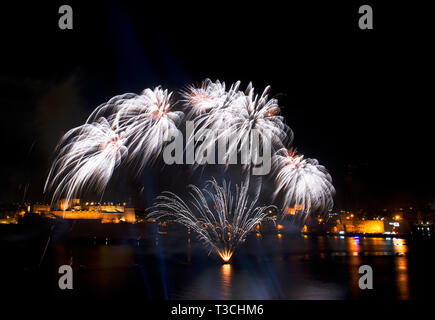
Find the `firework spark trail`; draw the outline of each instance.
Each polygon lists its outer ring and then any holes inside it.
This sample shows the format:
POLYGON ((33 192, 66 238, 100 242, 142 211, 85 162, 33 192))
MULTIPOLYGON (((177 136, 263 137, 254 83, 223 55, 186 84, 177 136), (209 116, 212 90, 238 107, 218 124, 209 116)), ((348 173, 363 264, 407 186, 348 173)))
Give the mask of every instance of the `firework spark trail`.
POLYGON ((184 105, 186 108, 190 108, 190 112, 188 113, 187 118, 197 117, 211 109, 220 108, 224 105, 227 100, 229 96, 229 92, 232 92, 231 88, 228 93, 225 89, 225 83, 218 80, 215 82, 213 82, 209 79, 205 79, 202 83, 200 87, 190 86, 185 91, 181 91, 183 98, 184 105))
POLYGON ((102 117, 112 120, 108 122, 113 122, 114 115, 119 109, 123 104, 139 104, 140 100, 140 95, 133 93, 124 93, 126 94, 118 95, 113 97, 108 101, 96 107, 87 120, 86 123, 91 123, 102 117))
POLYGON ((273 158, 273 164, 276 175, 275 181, 277 186, 274 195, 275 198, 279 192, 283 191, 284 195, 284 203, 283 210, 288 207, 298 205, 303 216, 303 220, 310 213, 316 211, 321 212, 325 212, 333 207, 333 197, 335 190, 333 186, 331 177, 324 166, 320 165, 316 159, 304 159, 304 155, 297 155, 295 151, 283 148, 277 151, 273 158))
POLYGON ((67 201, 77 196, 87 189, 94 188, 101 194, 102 194, 113 173, 114 169, 120 164, 122 159, 127 155, 127 149, 124 144, 125 140, 122 134, 118 134, 111 126, 105 118, 100 118, 97 122, 87 123, 71 130, 66 133, 61 140, 57 148, 58 154, 51 168, 44 187, 44 192, 50 189, 54 189, 53 194, 53 201, 62 197, 66 198, 67 201))
POLYGON ((236 184, 236 195, 233 197, 230 184, 225 181, 220 186, 214 179, 209 181, 206 187, 202 190, 193 185, 189 185, 191 200, 188 204, 175 194, 170 192, 165 192, 156 198, 156 202, 151 213, 147 216, 159 219, 167 217, 193 230, 201 241, 210 249, 210 252, 214 251, 221 257, 224 262, 228 262, 238 245, 244 241, 248 233, 258 224, 267 218, 267 210, 274 206, 255 206, 259 196, 258 192, 252 201, 248 198, 248 192, 249 187, 246 182, 242 183, 240 187, 236 184), (211 201, 206 201, 208 197, 211 201))

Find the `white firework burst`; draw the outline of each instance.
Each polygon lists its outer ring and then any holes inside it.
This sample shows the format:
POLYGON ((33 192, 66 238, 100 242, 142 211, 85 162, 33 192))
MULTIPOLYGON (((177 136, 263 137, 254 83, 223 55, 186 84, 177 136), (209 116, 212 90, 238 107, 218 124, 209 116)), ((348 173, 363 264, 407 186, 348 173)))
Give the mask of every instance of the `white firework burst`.
POLYGON ((327 171, 324 166, 320 165, 316 159, 304 159, 304 155, 297 155, 295 151, 283 148, 277 151, 273 158, 273 164, 276 175, 275 181, 276 183, 276 189, 274 197, 282 190, 284 199, 284 205, 283 209, 290 207, 295 207, 304 218, 310 213, 315 211, 321 213, 333 208, 333 196, 335 192, 330 174, 327 171))
MULTIPOLYGON (((228 90, 225 103, 196 118, 201 129, 211 129, 210 133, 215 134, 216 139, 208 139, 209 143, 214 145, 217 140, 226 140, 228 147, 224 159, 228 163, 228 158, 235 153, 239 152, 244 156, 256 163, 256 158, 261 150, 260 146, 254 144, 254 131, 259 134, 259 138, 265 141, 264 143, 269 143, 272 151, 282 148, 286 143, 290 143, 293 135, 291 129, 284 123, 284 119, 280 114, 280 108, 277 100, 268 98, 270 88, 268 85, 261 95, 255 94, 254 89, 250 83, 245 91, 237 91, 240 83, 239 81, 228 90)), ((246 161, 244 168, 249 168, 253 162, 246 161)), ((211 147, 202 143, 201 147, 205 149, 211 147)))
POLYGON ((247 88, 244 95, 240 95, 230 106, 231 113, 234 117, 229 129, 233 129, 238 133, 240 141, 247 141, 250 133, 252 129, 257 129, 264 136, 268 137, 274 146, 282 147, 283 141, 287 138, 286 132, 287 126, 285 125, 283 117, 280 114, 280 108, 276 99, 268 99, 268 95, 270 90, 270 86, 266 87, 261 95, 255 94, 254 89, 251 82, 247 88))
POLYGON ((106 103, 99 106, 91 115, 88 119, 88 122, 101 115, 105 115, 111 124, 119 128, 119 130, 124 132, 126 142, 129 152, 128 161, 136 163, 139 166, 138 175, 145 165, 153 162, 160 154, 166 141, 171 137, 179 134, 177 127, 184 116, 183 112, 173 110, 172 97, 172 93, 157 86, 154 90, 148 89, 143 90, 140 95, 130 93, 114 97, 106 103))
POLYGON ((117 130, 112 128, 109 122, 104 118, 100 118, 97 122, 87 123, 71 130, 66 133, 61 140, 57 148, 58 155, 54 161, 45 184, 44 192, 53 189, 53 201, 57 199, 64 198, 68 201, 76 197, 86 190, 94 190, 102 194, 113 173, 114 169, 120 164, 122 159, 127 155, 127 151, 123 134, 117 130))
POLYGON ((177 126, 184 117, 184 113, 180 111, 173 111, 173 105, 171 101, 172 93, 158 87, 153 90, 149 89, 145 89, 140 96, 135 98, 133 102, 124 103, 120 105, 115 117, 114 121, 118 123, 121 129, 125 131, 129 153, 129 160, 134 161, 138 161, 140 169, 149 162, 153 162, 161 152, 165 143, 171 137, 179 134, 177 126))

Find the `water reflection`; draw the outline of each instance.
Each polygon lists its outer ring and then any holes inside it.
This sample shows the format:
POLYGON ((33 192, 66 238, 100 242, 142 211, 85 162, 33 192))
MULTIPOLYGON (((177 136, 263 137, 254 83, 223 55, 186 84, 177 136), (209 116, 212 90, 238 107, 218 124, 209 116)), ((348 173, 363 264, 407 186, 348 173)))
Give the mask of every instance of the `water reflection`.
POLYGON ((410 299, 409 286, 408 257, 403 256, 408 252, 408 250, 405 239, 397 238, 393 238, 394 251, 396 255, 400 255, 395 260, 396 284, 398 293, 398 299, 410 299))
POLYGON ((228 264, 223 264, 220 271, 221 275, 222 299, 230 299, 231 297, 231 292, 232 284, 231 286, 232 272, 232 268, 231 264, 226 263, 228 264))
POLYGON ((352 294, 353 298, 357 298, 361 295, 361 290, 359 287, 359 280, 360 276, 359 272, 359 268, 361 265, 361 258, 359 257, 360 247, 360 241, 359 237, 350 237, 346 239, 347 241, 348 253, 352 256, 349 257, 348 266, 349 289, 352 294))
POLYGON ((187 262, 190 263, 191 263, 192 255, 192 249, 191 244, 190 231, 189 233, 187 243, 187 262))
POLYGON ((359 237, 351 237, 353 238, 348 238, 349 249, 352 255, 354 256, 358 256, 360 251, 360 241, 359 237))
POLYGON ((398 299, 405 300, 410 299, 409 285, 408 268, 408 261, 407 257, 398 257, 400 258, 396 258, 395 262, 396 274, 396 283, 398 294, 398 299))
POLYGON ((162 286, 163 278, 169 299, 350 299, 365 298, 370 291, 387 298, 408 299, 412 298, 409 271, 408 244, 405 239, 393 238, 389 240, 382 238, 356 237, 333 237, 295 236, 284 233, 265 234, 258 237, 254 233, 238 250, 231 264, 221 264, 211 256, 208 256, 199 242, 188 234, 177 239, 168 234, 142 241, 140 246, 126 243, 116 244, 109 240, 107 246, 104 242, 99 245, 81 246, 73 244, 70 249, 59 245, 55 250, 53 268, 66 263, 72 255, 75 267, 83 265, 77 275, 81 290, 86 290, 87 294, 96 294, 110 297, 115 292, 122 294, 136 294, 134 290, 150 290, 149 297, 157 298, 164 297, 162 286), (373 267, 375 290, 361 291, 358 284, 360 276, 359 267, 365 263, 373 267), (159 247, 155 247, 156 239, 159 243, 159 247))
POLYGON ((401 238, 393 238, 394 252, 398 255, 402 255, 406 253, 407 251, 406 240, 401 238))

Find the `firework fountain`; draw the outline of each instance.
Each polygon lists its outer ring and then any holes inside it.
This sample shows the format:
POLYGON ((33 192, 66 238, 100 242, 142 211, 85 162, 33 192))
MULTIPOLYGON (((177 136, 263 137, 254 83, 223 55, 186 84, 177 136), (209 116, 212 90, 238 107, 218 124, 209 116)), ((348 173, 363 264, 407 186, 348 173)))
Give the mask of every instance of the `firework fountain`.
POLYGON ((209 252, 215 251, 221 258, 225 262, 229 262, 237 246, 241 243, 245 241, 247 235, 255 226, 259 224, 267 218, 267 210, 275 206, 256 206, 259 194, 257 192, 253 199, 249 199, 248 192, 249 185, 246 181, 242 183, 240 187, 236 185, 235 197, 232 194, 231 185, 224 180, 221 186, 213 179, 207 183, 208 185, 202 190, 195 186, 190 184, 191 196, 191 200, 188 204, 172 192, 165 192, 156 199, 156 202, 149 217, 160 218, 170 218, 186 227, 191 228, 210 250, 209 252), (212 199, 207 202, 207 198, 212 199))

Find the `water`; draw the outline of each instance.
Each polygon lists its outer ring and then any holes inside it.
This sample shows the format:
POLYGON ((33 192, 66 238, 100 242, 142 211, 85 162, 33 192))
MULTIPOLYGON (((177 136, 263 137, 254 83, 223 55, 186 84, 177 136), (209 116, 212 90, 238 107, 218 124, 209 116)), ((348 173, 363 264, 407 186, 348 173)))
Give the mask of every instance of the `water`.
POLYGON ((424 287, 433 283, 432 277, 428 276, 433 269, 431 242, 420 242, 397 238, 385 238, 324 236, 304 236, 300 234, 272 233, 257 237, 254 232, 237 250, 230 264, 224 264, 212 253, 209 257, 201 244, 183 230, 172 230, 167 233, 160 234, 151 232, 137 240, 118 240, 89 237, 81 241, 73 240, 52 240, 40 269, 33 274, 38 280, 34 285, 36 292, 55 299, 114 299, 121 298, 158 299, 369 299, 410 299, 422 297, 424 287), (72 264, 74 272, 74 291, 60 291, 57 286, 58 277, 57 268, 63 264, 72 264), (358 283, 360 276, 358 270, 361 265, 371 265, 374 273, 374 290, 360 290, 358 283))

